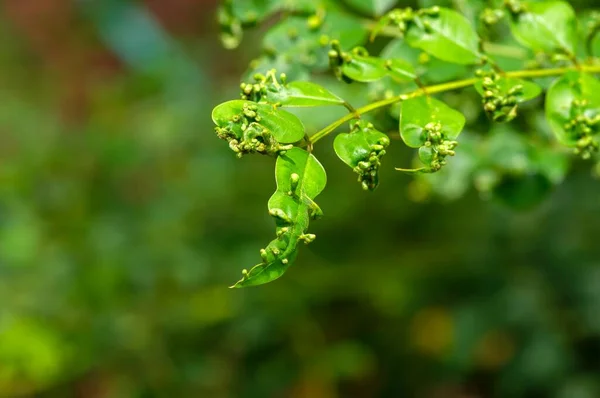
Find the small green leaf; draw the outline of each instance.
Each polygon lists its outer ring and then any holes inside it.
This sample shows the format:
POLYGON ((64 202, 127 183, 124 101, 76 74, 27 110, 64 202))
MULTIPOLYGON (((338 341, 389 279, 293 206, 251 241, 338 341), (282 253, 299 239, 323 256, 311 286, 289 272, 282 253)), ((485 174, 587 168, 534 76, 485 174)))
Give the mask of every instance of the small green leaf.
POLYGON ((269 212, 275 219, 277 238, 270 242, 265 249, 261 250, 262 262, 255 266, 249 271, 244 270, 242 278, 232 287, 237 288, 264 284, 279 278, 296 259, 299 243, 308 243, 314 240, 314 235, 308 234, 307 231, 310 219, 316 218, 322 214, 320 209, 314 200, 326 185, 326 174, 324 168, 313 155, 300 148, 295 147, 278 157, 275 169, 277 189, 270 199, 268 204, 269 212))
POLYGON ((364 13, 375 16, 379 16, 384 14, 388 10, 396 4, 397 0, 346 0, 346 2, 357 10, 364 13))
POLYGON ((575 72, 573 71, 566 74, 555 81, 549 89, 546 98, 546 117, 553 131, 560 142, 566 145, 575 146, 581 135, 578 129, 568 128, 572 122, 576 122, 578 116, 587 117, 597 117, 600 113, 600 82, 588 74, 575 72))
POLYGON ((234 133, 238 139, 241 139, 245 130, 252 124, 259 126, 267 130, 277 142, 284 144, 294 143, 300 141, 304 136, 304 126, 298 117, 286 111, 274 108, 272 105, 256 103, 250 101, 240 100, 233 100, 221 104, 214 108, 212 114, 212 118, 214 122, 218 127, 228 129, 234 133), (259 118, 249 118, 244 113, 244 105, 252 106, 256 107, 256 114, 259 118), (232 121, 236 116, 240 120, 237 122, 232 121))
POLYGON ((342 73, 349 78, 359 82, 370 82, 378 80, 387 75, 388 71, 385 66, 385 61, 376 57, 353 55, 352 59, 348 62, 345 62, 342 66, 342 73))
POLYGON ((276 179, 278 191, 288 193, 292 188, 290 181, 293 173, 298 174, 299 181, 294 192, 297 196, 306 196, 311 199, 315 199, 318 194, 325 188, 326 182, 326 174, 323 167, 315 156, 300 148, 295 147, 284 155, 278 158, 276 166, 276 179))
POLYGON ((442 60, 459 64, 476 64, 481 62, 482 55, 479 51, 479 38, 472 26, 466 18, 460 14, 452 10, 445 8, 440 8, 438 15, 426 15, 420 18, 416 19, 414 23, 410 25, 407 31, 405 39, 410 46, 418 48, 442 60))
POLYGON ((563 1, 544 1, 542 2, 523 2, 524 11, 512 14, 511 19, 511 30, 516 40, 535 51, 542 51, 550 53, 560 51, 575 55, 577 46, 577 26, 575 13, 571 5, 563 1))
POLYGON ((441 123, 441 131, 445 139, 453 140, 457 138, 464 126, 465 122, 465 117, 459 112, 449 107, 444 103, 432 97, 420 96, 402 102, 399 119, 401 137, 407 146, 414 148, 418 148, 425 144, 426 139, 425 128, 429 123, 441 123))
POLYGON ((411 63, 405 60, 401 59, 390 59, 385 62, 385 66, 389 71, 389 75, 393 77, 396 80, 401 82, 404 81, 410 81, 414 80, 417 76, 415 72, 414 68, 411 63))
POLYGON ((304 127, 300 119, 296 116, 286 111, 274 108, 270 105, 264 104, 258 104, 259 108, 258 113, 262 118, 259 124, 268 130, 278 142, 285 144, 299 142, 305 135, 304 127))
POLYGON ((233 133, 239 139, 243 136, 242 124, 234 121, 234 117, 241 117, 243 105, 248 101, 238 100, 233 100, 217 105, 213 110, 211 116, 214 124, 221 128, 224 128, 233 133))
POLYGON ((333 94, 323 87, 315 83, 304 81, 295 81, 281 87, 275 91, 269 91, 267 94, 267 100, 272 103, 277 103, 282 106, 293 107, 310 107, 328 105, 344 105, 344 100, 333 94))
POLYGON ((423 58, 423 53, 420 49, 411 47, 404 40, 396 39, 389 42, 382 51, 380 56, 385 59, 401 59, 415 66, 415 74, 419 77, 421 81, 427 84, 432 84, 444 82, 460 78, 469 72, 467 66, 444 61, 438 58, 427 56, 423 58))
POLYGON ((363 120, 358 120, 352 127, 352 133, 342 133, 337 135, 334 141, 334 149, 339 158, 356 172, 359 176, 359 181, 365 190, 374 190, 378 184, 378 172, 380 165, 380 159, 385 153, 385 148, 389 145, 390 141, 388 137, 383 133, 374 129, 373 125, 363 120))

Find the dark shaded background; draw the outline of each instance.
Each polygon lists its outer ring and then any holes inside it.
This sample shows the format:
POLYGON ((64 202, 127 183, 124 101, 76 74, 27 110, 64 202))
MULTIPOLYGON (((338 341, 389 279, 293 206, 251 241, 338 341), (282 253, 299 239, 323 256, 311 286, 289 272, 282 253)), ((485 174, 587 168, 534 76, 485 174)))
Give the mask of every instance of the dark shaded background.
POLYGON ((409 178, 392 171, 401 161, 393 158, 383 170, 381 187, 373 194, 363 193, 352 174, 324 144, 315 151, 328 170, 329 185, 319 202, 326 216, 310 228, 319 238, 301 253, 297 262, 283 278, 262 288, 227 290, 244 269, 258 262, 258 249, 271 239, 273 226, 265 204, 274 188, 272 159, 253 157, 237 160, 213 132, 209 111, 220 101, 237 97, 239 78, 251 57, 258 52, 256 37, 247 39, 239 50, 230 53, 220 48, 214 14, 216 1, 186 0, 119 2, 52 0, 3 0, 0 13, 0 397, 313 397, 439 397, 443 398, 508 397, 594 398, 600 395, 600 188, 586 166, 576 165, 565 182, 535 209, 518 213, 471 192, 456 202, 433 201, 417 204, 408 199, 409 178))

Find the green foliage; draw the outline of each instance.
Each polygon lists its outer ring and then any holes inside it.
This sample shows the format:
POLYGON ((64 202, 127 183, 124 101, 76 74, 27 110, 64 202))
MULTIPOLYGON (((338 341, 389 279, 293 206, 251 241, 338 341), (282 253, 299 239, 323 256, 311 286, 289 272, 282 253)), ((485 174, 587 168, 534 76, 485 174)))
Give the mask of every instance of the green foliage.
POLYGON ((370 82, 378 80, 387 75, 388 71, 385 66, 385 61, 376 57, 363 56, 356 54, 343 63, 341 69, 341 74, 351 81, 366 82, 370 82))
POLYGON ((481 62, 482 55, 479 51, 479 37, 467 19, 459 13, 449 9, 434 7, 420 17, 415 18, 406 33, 406 42, 411 46, 420 49, 442 60, 459 64, 476 64, 481 62))
POLYGON ((259 251, 263 262, 253 267, 250 271, 244 270, 242 279, 232 287, 243 287, 263 284, 279 278, 293 262, 297 254, 298 245, 303 242, 307 244, 315 240, 315 235, 307 233, 310 219, 314 220, 322 215, 322 211, 314 201, 315 197, 325 188, 326 182, 325 170, 315 157, 304 150, 296 147, 278 157, 275 168, 277 189, 268 202, 269 214, 275 219, 277 238, 269 243, 266 248, 259 251))
MULTIPOLYGON (((308 160, 316 143, 348 122, 351 132, 338 134, 333 143, 335 154, 359 175, 359 182, 366 191, 378 187, 381 159, 391 141, 382 131, 397 132, 406 146, 417 149, 415 168, 397 170, 416 175, 418 180, 444 185, 440 178, 425 176, 453 167, 451 158, 461 152, 459 133, 482 112, 492 123, 518 121, 518 107, 539 97, 550 84, 542 78, 557 78, 549 87, 545 107, 547 120, 556 138, 553 142, 546 133, 539 134, 540 138, 528 140, 514 133, 494 134, 482 140, 483 150, 474 150, 473 143, 467 143, 458 173, 446 172, 442 176, 453 176, 457 192, 465 192, 470 180, 479 191, 517 209, 528 209, 540 202, 564 176, 568 165, 553 147, 557 141, 585 159, 597 159, 600 129, 600 82, 592 75, 600 72, 600 61, 593 52, 595 37, 600 25, 592 17, 586 30, 579 29, 576 14, 569 3, 562 1, 544 2, 507 0, 487 8, 469 2, 467 17, 455 10, 432 4, 420 9, 402 8, 383 13, 396 2, 382 1, 348 2, 350 12, 379 16, 379 20, 357 23, 358 16, 339 9, 334 1, 324 1, 313 11, 307 9, 284 16, 266 34, 264 40, 273 68, 255 76, 256 83, 242 83, 242 101, 232 101, 218 106, 213 114, 219 137, 228 140, 231 148, 240 153, 265 153, 277 157, 278 187, 291 176, 280 177, 279 169, 289 162, 289 153, 303 153, 308 160), (278 107, 312 107, 343 104, 349 113, 311 135, 290 115, 278 107), (370 102, 358 109, 351 105, 353 101, 313 82, 311 73, 322 72, 326 59, 334 76, 346 83, 368 83, 366 90, 370 102), (279 81, 275 77, 281 56, 304 67, 303 79, 287 83, 287 68, 279 81), (451 100, 448 92, 473 86, 482 98, 463 104, 451 100), (378 46, 371 44, 377 37, 393 37, 377 56, 378 46), (389 112, 377 112, 367 122, 362 115, 389 106, 389 112), (578 44, 581 39, 585 41, 588 54, 582 57, 578 44), (503 39, 508 28, 512 33, 513 41, 503 39), (393 118, 398 120, 398 129, 393 129, 393 118), (515 41, 528 48, 514 47, 515 41), (343 16, 344 21, 331 16, 343 16), (253 119, 255 112, 261 119, 253 119)), ((289 237, 278 228, 278 237, 263 252, 263 262, 248 272, 236 286, 264 283, 280 276, 296 255, 298 241, 308 226, 302 196, 286 196, 286 189, 279 188, 269 205, 272 215, 280 218, 278 227, 293 231, 289 237)), ((309 184, 313 173, 297 173, 301 185, 309 184)))
POLYGON ((317 84, 311 82, 295 81, 276 90, 272 90, 267 93, 267 100, 272 103, 277 104, 283 107, 309 107, 329 105, 343 105, 345 101, 317 84))
POLYGON ((390 141, 386 135, 379 131, 375 130, 373 124, 360 120, 356 120, 351 127, 351 133, 342 133, 337 135, 334 142, 334 149, 339 158, 356 172, 359 176, 358 181, 364 190, 374 190, 379 183, 379 176, 380 158, 386 153, 385 149, 389 145, 390 141))
POLYGON ((568 3, 561 1, 527 2, 508 1, 508 9, 511 20, 511 30, 515 38, 521 43, 536 51, 541 51, 572 56, 576 53, 578 40, 576 16, 572 8, 568 3))
MULTIPOLYGON (((296 62, 309 52, 267 55, 258 37, 270 27, 294 18, 306 22, 317 13, 315 0, 305 1, 313 11, 275 11, 254 32, 246 31, 237 51, 220 51, 213 22, 215 2, 110 0, 69 2, 12 1, 0 8, 0 102, 0 397, 241 397, 421 397, 600 398, 600 216, 600 184, 588 175, 599 172, 597 152, 587 162, 573 157, 574 146, 562 144, 549 125, 543 104, 548 88, 565 74, 554 69, 576 69, 571 60, 533 51, 514 40, 502 0, 422 0, 395 4, 453 7, 475 25, 486 55, 499 67, 481 66, 486 75, 476 75, 477 66, 452 64, 409 46, 398 34, 397 26, 388 24, 372 44, 366 39, 375 22, 344 0, 328 2, 317 14, 326 21, 335 7, 357 26, 362 41, 352 44, 339 38, 342 51, 350 53, 355 45, 365 46, 372 57, 405 61, 420 79, 398 79, 390 74, 369 84, 339 82, 327 69, 329 46, 318 47, 315 64, 296 62), (253 289, 227 290, 241 269, 261 262, 258 251, 276 237, 276 220, 268 214, 267 201, 275 190, 275 156, 246 156, 240 161, 212 131, 211 108, 232 99, 271 103, 262 97, 277 92, 272 78, 254 80, 255 64, 243 70, 254 56, 261 58, 260 73, 291 68, 299 74, 275 75, 280 87, 310 80, 353 106, 278 107, 299 117, 309 138, 333 121, 337 125, 310 146, 305 137, 294 145, 313 153, 327 170, 328 186, 315 200, 327 216, 306 230, 319 238, 307 246, 300 242, 296 261, 278 281, 253 289), (394 166, 421 165, 416 149, 405 146, 398 131, 401 102, 360 111, 363 106, 421 93, 419 83, 435 98, 463 114, 466 121, 455 154, 439 172, 408 176, 394 171, 394 166), (542 87, 543 95, 518 104, 518 115, 511 122, 495 123, 480 95, 469 83, 441 93, 434 85, 474 78, 477 82, 498 71, 544 70, 544 77, 510 76, 542 87), (333 152, 339 135, 359 133, 356 120, 390 137, 378 170, 380 184, 374 193, 360 191, 359 175, 333 152), (488 27, 479 17, 487 5, 498 20, 488 27), (245 99, 236 83, 243 74, 245 99), (40 34, 31 38, 24 33, 31 28, 40 34)), ((592 79, 599 78, 588 55, 600 56, 600 35, 593 34, 595 1, 573 0, 579 28, 577 61, 592 79)), ((281 9, 302 3, 294 0, 269 1, 281 9)), ((259 2, 239 2, 247 10, 259 2)))
POLYGON ((550 125, 560 142, 566 145, 575 147, 576 153, 580 154, 585 158, 590 158, 598 149, 598 140, 597 136, 600 131, 600 82, 585 73, 569 72, 559 79, 555 81, 548 91, 546 103, 546 114, 550 125))
POLYGON ((542 90, 540 86, 532 82, 514 78, 508 78, 497 75, 490 77, 486 77, 482 79, 475 84, 476 90, 483 96, 483 108, 493 121, 498 122, 508 122, 514 119, 517 115, 517 107, 519 103, 530 100, 537 97, 541 94, 542 90))
POLYGON ((396 4, 396 0, 348 0, 348 4, 353 7, 357 10, 374 16, 379 16, 396 4))
POLYGON ((292 147, 279 144, 298 143, 304 136, 304 127, 299 118, 289 112, 281 110, 267 104, 259 104, 243 100, 233 100, 219 105, 213 110, 212 117, 213 121, 217 126, 217 133, 220 138, 228 141, 231 149, 240 156, 247 153, 258 153, 275 155, 292 147))

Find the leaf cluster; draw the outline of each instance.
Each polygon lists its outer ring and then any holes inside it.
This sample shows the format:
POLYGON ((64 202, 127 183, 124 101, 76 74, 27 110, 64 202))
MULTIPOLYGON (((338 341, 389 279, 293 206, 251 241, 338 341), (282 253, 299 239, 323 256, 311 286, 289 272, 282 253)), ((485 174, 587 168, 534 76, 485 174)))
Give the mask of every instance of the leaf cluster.
POLYGON ((264 36, 262 55, 251 63, 247 79, 240 86, 240 98, 217 105, 212 114, 218 137, 227 141, 238 157, 255 152, 276 157, 277 190, 268 202, 269 213, 276 223, 276 239, 259 252, 263 261, 245 273, 235 287, 263 284, 281 276, 296 257, 300 242, 311 242, 315 236, 307 233, 309 221, 322 214, 314 199, 326 186, 325 170, 312 153, 317 142, 347 124, 347 129, 335 137, 332 150, 356 174, 362 189, 372 191, 378 186, 380 168, 392 139, 398 136, 407 147, 416 149, 414 168, 397 167, 396 170, 415 175, 420 187, 443 192, 444 181, 461 181, 452 185, 465 187, 468 179, 483 196, 491 195, 519 209, 535 205, 568 172, 569 153, 598 162, 600 143, 600 83, 593 74, 600 73, 600 62, 593 43, 600 28, 597 15, 582 25, 568 1, 490 1, 487 7, 472 1, 470 18, 456 10, 436 5, 418 9, 408 8, 391 9, 395 1, 378 0, 338 2, 326 0, 307 2, 225 0, 220 17, 226 46, 233 47, 241 41, 243 28, 277 15, 278 21, 264 36), (464 105, 449 100, 448 92, 469 88, 480 97, 474 104, 487 118, 488 125, 505 123, 501 133, 469 131, 470 138, 460 136, 473 120, 464 105), (311 135, 297 115, 282 108, 343 106, 349 113, 311 135), (341 82, 362 84, 370 102, 356 109, 348 98, 315 81, 317 75, 328 71, 341 82), (518 133, 520 108, 527 106, 535 113, 545 91, 545 124, 539 128, 549 133, 526 136, 518 133), (451 169, 456 156, 457 171, 451 169))

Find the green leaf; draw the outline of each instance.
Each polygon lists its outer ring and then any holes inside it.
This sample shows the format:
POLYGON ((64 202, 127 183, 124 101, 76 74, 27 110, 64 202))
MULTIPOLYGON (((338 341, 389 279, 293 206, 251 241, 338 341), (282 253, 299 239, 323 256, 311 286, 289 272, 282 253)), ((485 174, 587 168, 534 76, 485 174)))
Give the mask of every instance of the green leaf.
POLYGON ((328 105, 343 105, 345 101, 323 87, 315 83, 304 81, 295 81, 283 86, 275 91, 269 91, 267 94, 267 100, 272 103, 278 103, 282 106, 293 107, 308 107, 328 105))
POLYGON ((261 250, 262 262, 255 266, 249 271, 244 270, 242 278, 232 287, 237 288, 264 284, 272 281, 282 276, 296 258, 299 244, 303 242, 308 243, 314 239, 314 235, 307 234, 308 225, 311 218, 315 218, 323 213, 313 200, 326 186, 326 174, 324 168, 313 155, 300 148, 295 147, 277 159, 275 175, 278 188, 269 201, 269 213, 275 218, 277 238, 270 242, 265 249, 261 250))
POLYGON ((516 40, 535 51, 542 51, 550 53, 560 50, 569 54, 575 54, 577 47, 577 25, 575 13, 571 5, 563 1, 545 1, 541 2, 523 3, 524 11, 520 13, 512 14, 510 24, 512 33, 516 40))
POLYGON ((396 39, 389 42, 379 55, 385 59, 401 59, 405 61, 409 64, 415 66, 415 74, 419 77, 421 81, 427 84, 434 84, 456 79, 463 77, 469 71, 467 66, 447 62, 437 58, 428 56, 426 62, 423 62, 423 52, 416 48, 410 47, 404 40, 396 39))
POLYGON ((549 89, 546 98, 546 117, 551 128, 560 142, 564 144, 573 146, 577 144, 577 140, 580 138, 577 133, 566 128, 567 124, 579 115, 590 116, 595 116, 600 114, 600 81, 587 74, 573 71, 566 74, 555 81, 549 89), (578 111, 574 105, 578 103, 582 104, 582 108, 578 111))
POLYGON ((390 141, 388 137, 383 133, 374 129, 373 125, 363 120, 359 120, 353 125, 351 133, 342 133, 337 135, 334 141, 334 149, 339 158, 356 172, 359 176, 359 181, 365 190, 374 190, 378 184, 378 172, 380 165, 380 159, 385 153, 385 148, 389 145, 390 141))
POLYGON ((427 139, 424 127, 430 123, 440 123, 442 133, 445 139, 453 140, 457 138, 464 126, 465 122, 465 117, 459 112, 451 108, 444 103, 432 97, 420 96, 402 102, 399 119, 401 137, 407 146, 414 148, 422 147, 427 139))
POLYGON ((353 55, 351 60, 343 63, 342 68, 342 74, 353 80, 360 82, 370 82, 378 80, 387 75, 388 71, 385 66, 385 61, 376 57, 353 55))
POLYGON ((326 174, 323 167, 315 156, 300 148, 295 147, 284 155, 278 158, 276 166, 276 176, 277 190, 286 193, 292 191, 296 196, 301 197, 307 196, 310 199, 314 199, 322 192, 326 185, 326 174), (291 175, 295 173, 299 175, 299 182, 296 186, 295 190, 292 190, 291 175))
POLYGON ((414 80, 417 76, 415 72, 414 68, 411 63, 405 60, 395 58, 397 59, 390 59, 385 62, 385 66, 389 71, 389 75, 393 77, 396 81, 410 81, 414 80))
POLYGON ((357 10, 370 15, 379 16, 383 14, 397 3, 397 0, 346 0, 346 2, 357 10))
POLYGON ((242 113, 242 110, 244 103, 249 103, 249 101, 237 100, 231 100, 216 106, 213 110, 211 116, 214 124, 221 128, 224 128, 233 133, 237 139, 241 139, 243 135, 242 124, 233 120, 235 117, 239 117, 242 113))
POLYGON ((260 127, 268 132, 278 142, 284 144, 290 144, 300 141, 304 136, 304 126, 298 117, 286 111, 274 108, 272 105, 256 103, 250 101, 240 100, 233 100, 221 104, 214 108, 212 114, 213 121, 218 127, 226 129, 234 134, 237 139, 242 139, 246 130, 253 124, 256 128, 260 127), (244 113, 244 105, 256 107, 256 114, 260 119, 246 117, 244 113), (237 122, 232 119, 238 118, 237 122))
POLYGON ((326 14, 321 34, 325 34, 331 39, 338 40, 343 46, 347 46, 348 48, 362 44, 366 39, 368 34, 368 30, 361 18, 347 13, 332 4, 326 14))
POLYGON ((408 28, 405 39, 410 46, 418 48, 442 60, 459 64, 476 64, 481 62, 482 55, 479 51, 479 38, 472 26, 466 18, 460 14, 452 10, 445 8, 440 8, 438 15, 426 15, 418 19, 412 24, 408 28))
MULTIPOLYGON (((504 96, 508 96, 511 89, 521 86, 522 88, 515 96, 519 103, 533 99, 537 97, 541 94, 542 90, 540 86, 533 82, 516 78, 501 77, 494 82, 498 85, 500 95, 504 96)), ((484 90, 480 79, 474 86, 479 94, 484 95, 484 90)))

